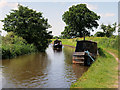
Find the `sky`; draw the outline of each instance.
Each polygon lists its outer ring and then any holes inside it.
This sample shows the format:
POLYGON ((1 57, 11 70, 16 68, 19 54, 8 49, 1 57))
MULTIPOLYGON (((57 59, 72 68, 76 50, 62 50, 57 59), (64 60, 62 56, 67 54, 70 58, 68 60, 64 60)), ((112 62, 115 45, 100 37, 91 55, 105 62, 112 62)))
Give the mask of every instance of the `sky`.
MULTIPOLYGON (((43 17, 47 18, 48 19, 48 23, 53 27, 48 29, 50 31, 52 31, 53 36, 57 36, 60 35, 63 30, 64 32, 64 28, 66 24, 62 21, 62 16, 66 10, 67 12, 70 6, 71 7, 73 5, 81 4, 82 3, 86 4, 89 9, 93 11, 98 15, 100 15, 101 18, 100 19, 98 22, 100 26, 103 23, 107 25, 110 24, 112 24, 116 22, 118 23, 118 2, 97 2, 99 1, 91 2, 87 2, 89 1, 83 2, 74 2, 76 1, 72 2, 73 1, 69 2, 59 2, 61 1, 52 2, 48 1, 50 2, 45 1, 47 2, 32 2, 34 1, 30 2, 19 2, 15 1, 13 2, 9 2, 5 0, 0 0, 0 21, 2 18, 3 20, 7 13, 8 15, 12 8, 13 9, 17 9, 17 7, 18 3, 24 6, 28 6, 30 8, 43 13, 43 17)), ((98 28, 94 30, 95 31, 90 34, 94 34, 98 31, 101 31, 100 27, 98 27, 98 28)), ((1 31, 3 27, 3 23, 0 22, 0 29, 1 31)), ((2 31, 2 35, 4 35, 7 33, 4 31, 2 31)), ((114 34, 118 34, 116 31, 114 34)))

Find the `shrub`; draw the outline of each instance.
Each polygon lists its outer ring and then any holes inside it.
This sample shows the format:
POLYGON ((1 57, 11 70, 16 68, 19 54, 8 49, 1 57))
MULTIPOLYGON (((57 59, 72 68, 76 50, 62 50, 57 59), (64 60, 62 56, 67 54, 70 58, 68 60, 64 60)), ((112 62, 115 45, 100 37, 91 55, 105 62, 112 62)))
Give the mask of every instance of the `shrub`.
POLYGON ((28 44, 25 39, 24 39, 21 37, 19 37, 13 34, 15 33, 11 32, 10 33, 9 32, 7 36, 2 38, 2 47, 1 45, 2 51, 2 57, 3 59, 7 58, 11 58, 22 55, 31 53, 37 51, 35 46, 32 44, 28 44))

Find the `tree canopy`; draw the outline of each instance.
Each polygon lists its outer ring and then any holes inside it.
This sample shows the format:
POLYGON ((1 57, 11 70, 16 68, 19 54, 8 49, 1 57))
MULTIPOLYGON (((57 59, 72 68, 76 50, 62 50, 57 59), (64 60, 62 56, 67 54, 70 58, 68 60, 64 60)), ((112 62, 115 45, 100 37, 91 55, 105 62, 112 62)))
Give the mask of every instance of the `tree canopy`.
POLYGON ((47 29, 51 27, 48 23, 48 19, 46 19, 43 17, 41 12, 38 12, 32 9, 30 9, 27 7, 21 6, 23 5, 18 5, 18 10, 12 10, 9 15, 6 15, 6 18, 3 18, 5 19, 1 21, 4 22, 4 26, 3 30, 8 31, 6 32, 10 32, 12 31, 17 35, 23 37, 27 42, 31 44, 32 43, 36 46, 39 51, 45 51, 46 47, 47 47, 49 42, 48 39, 52 38, 51 33, 53 32, 51 31, 47 31, 47 29))
POLYGON ((97 33, 93 36, 100 37, 106 37, 104 36, 109 37, 113 36, 113 32, 117 31, 116 30, 117 24, 115 21, 115 23, 111 25, 111 24, 106 25, 102 23, 100 26, 100 29, 101 27, 102 31, 95 32, 97 33))
POLYGON ((98 31, 100 32, 96 32, 94 36, 99 37, 104 37, 105 35, 105 33, 103 32, 98 31))
POLYGON ((94 31, 93 27, 96 28, 100 25, 97 23, 97 20, 101 19, 100 18, 100 16, 99 16, 95 13, 87 8, 86 4, 79 4, 75 6, 76 5, 74 5, 68 9, 70 10, 68 11, 66 11, 62 16, 62 20, 66 23, 67 27, 66 25, 64 32, 63 30, 62 35, 75 36, 84 37, 82 36, 88 35, 90 34, 90 30, 94 31))
POLYGON ((101 26, 101 30, 102 28, 103 32, 107 38, 108 37, 109 37, 113 35, 113 32, 117 31, 116 30, 117 24, 115 23, 111 25, 110 24, 106 25, 105 26, 102 22, 101 26))

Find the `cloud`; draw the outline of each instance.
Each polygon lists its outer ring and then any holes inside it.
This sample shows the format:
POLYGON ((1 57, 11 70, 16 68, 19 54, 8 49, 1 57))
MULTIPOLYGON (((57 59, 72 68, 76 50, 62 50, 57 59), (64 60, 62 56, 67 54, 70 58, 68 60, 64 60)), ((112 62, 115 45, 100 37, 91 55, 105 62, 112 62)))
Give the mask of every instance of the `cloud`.
POLYGON ((94 10, 97 10, 98 8, 98 6, 96 5, 91 4, 87 3, 80 3, 82 4, 86 4, 89 9, 92 10, 90 9, 94 10))
POLYGON ((85 3, 75 3, 69 6, 70 7, 73 5, 82 4, 86 4, 88 9, 93 10, 97 10, 98 8, 98 6, 96 5, 85 3))
POLYGON ((0 21, 0 32, 1 30, 0 34, 3 36, 6 36, 7 32, 3 30, 2 31, 3 25, 2 21, 1 23, 0 21))
POLYGON ((9 3, 5 0, 1 0, 0 3, 0 9, 3 8, 7 7, 15 9, 17 9, 18 3, 9 3))
POLYGON ((86 3, 86 4, 89 9, 96 10, 98 9, 98 6, 86 3))
POLYGON ((115 13, 100 13, 98 14, 102 17, 111 17, 115 16, 115 13))
POLYGON ((0 3, 0 8, 1 8, 7 5, 7 2, 5 0, 1 0, 0 3))
POLYGON ((105 16, 108 17, 112 17, 116 15, 113 13, 106 13, 105 16))

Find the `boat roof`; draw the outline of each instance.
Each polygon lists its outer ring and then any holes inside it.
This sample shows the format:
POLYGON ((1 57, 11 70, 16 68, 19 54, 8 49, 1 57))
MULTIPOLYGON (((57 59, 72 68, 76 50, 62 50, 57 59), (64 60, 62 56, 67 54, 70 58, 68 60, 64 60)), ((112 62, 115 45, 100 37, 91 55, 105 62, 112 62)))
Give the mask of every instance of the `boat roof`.
POLYGON ((91 40, 81 40, 76 42, 87 42, 96 43, 96 44, 98 43, 91 40))

